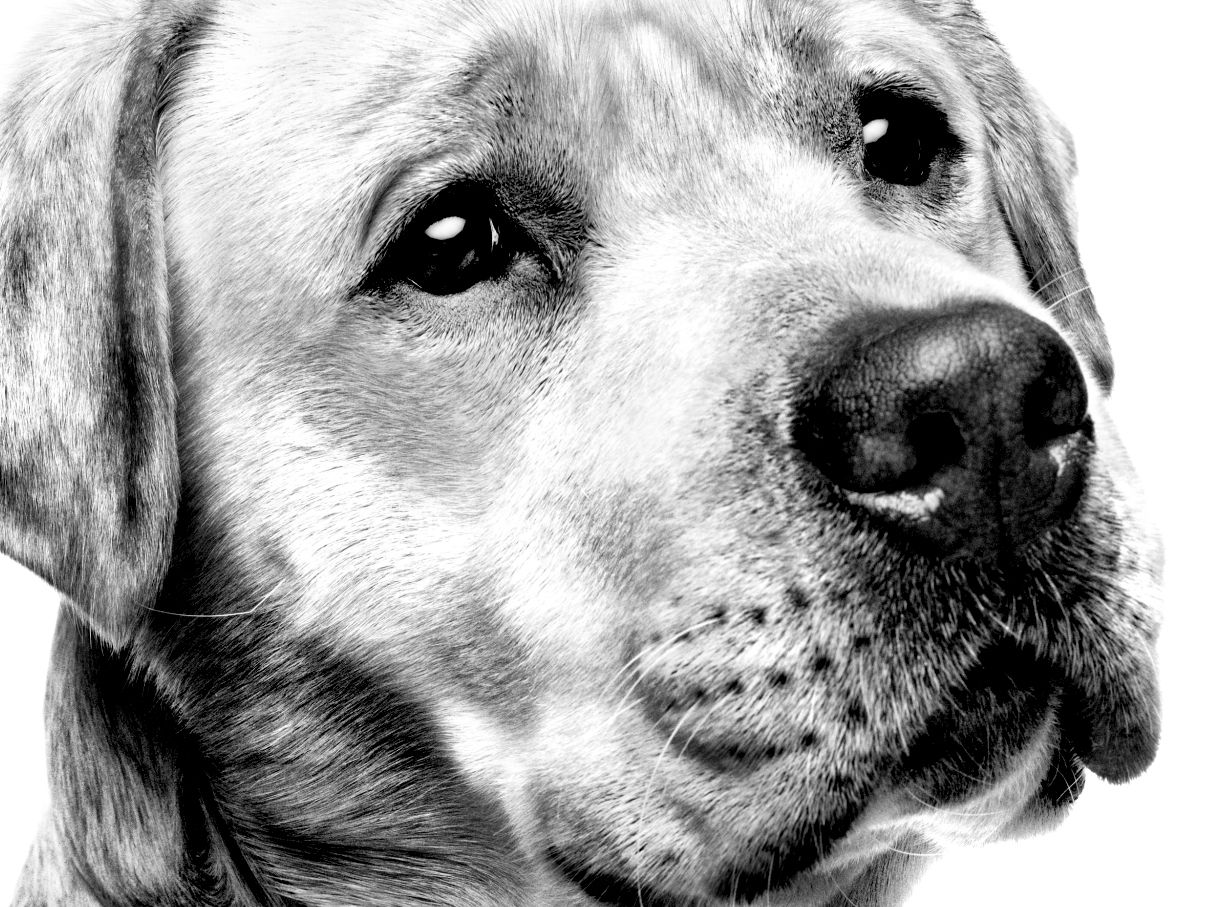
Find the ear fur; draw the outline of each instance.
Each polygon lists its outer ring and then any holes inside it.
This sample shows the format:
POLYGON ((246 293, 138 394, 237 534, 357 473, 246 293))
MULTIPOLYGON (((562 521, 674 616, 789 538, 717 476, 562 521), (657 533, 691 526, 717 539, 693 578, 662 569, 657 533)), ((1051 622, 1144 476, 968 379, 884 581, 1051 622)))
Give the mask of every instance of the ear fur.
POLYGON ((141 606, 151 602, 159 589, 169 553, 177 501, 175 418, 161 209, 154 155, 157 96, 185 20, 179 8, 144 2, 125 10, 78 9, 70 33, 41 41, 4 105, 0 139, 0 550, 51 583, 95 632, 116 647, 128 640, 141 606))
POLYGON ((996 185, 1000 207, 1014 239, 1033 290, 1071 333, 1104 390, 1112 386, 1113 366, 1108 341, 1077 252, 1072 184, 1076 169, 1072 139, 1015 69, 1007 54, 968 0, 915 0, 937 28, 951 53, 961 62, 981 108, 988 154, 996 185))

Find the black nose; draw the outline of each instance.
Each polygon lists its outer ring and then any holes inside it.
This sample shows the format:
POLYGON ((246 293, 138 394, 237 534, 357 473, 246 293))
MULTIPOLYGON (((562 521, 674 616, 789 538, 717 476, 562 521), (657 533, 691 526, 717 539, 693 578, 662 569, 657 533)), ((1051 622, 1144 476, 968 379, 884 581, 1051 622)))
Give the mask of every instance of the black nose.
POLYGON ((1001 556, 1019 548, 1065 515, 1078 497, 1091 435, 1084 378, 1070 347, 1051 327, 1019 310, 1002 304, 969 303, 937 313, 886 311, 846 326, 833 348, 836 352, 808 382, 796 414, 794 441, 806 458, 857 507, 906 533, 909 538, 946 555, 1001 556))

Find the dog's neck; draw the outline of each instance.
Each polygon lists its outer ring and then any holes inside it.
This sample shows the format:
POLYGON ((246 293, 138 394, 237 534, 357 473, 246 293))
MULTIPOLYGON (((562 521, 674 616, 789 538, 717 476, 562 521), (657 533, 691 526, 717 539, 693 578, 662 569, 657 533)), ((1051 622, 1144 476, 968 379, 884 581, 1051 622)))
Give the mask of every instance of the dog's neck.
MULTIPOLYGON (((489 804, 465 801, 447 790, 439 759, 422 757, 413 769, 433 775, 424 785, 445 789, 444 814, 393 807, 386 801, 400 785, 368 751, 359 768, 376 771, 380 823, 391 821, 390 835, 362 827, 373 840, 351 849, 356 830, 328 807, 365 812, 364 799, 355 788, 328 788, 280 752, 254 741, 222 765, 213 762, 206 729, 189 727, 187 711, 161 692, 173 685, 126 652, 116 652, 65 611, 56 632, 47 701, 52 817, 42 830, 21 882, 17 904, 132 904, 229 907, 289 907, 350 902, 350 896, 363 903, 417 904, 417 892, 440 893, 439 902, 492 905, 529 903, 519 861, 489 804), (267 806, 284 796, 296 805, 293 813, 276 815, 267 806), (491 848, 489 864, 506 867, 489 874, 473 862, 491 848), (437 826, 454 830, 454 844, 437 834, 437 826), (465 854, 452 850, 461 840, 465 854)), ((345 723, 356 725, 374 717, 351 703, 345 723)), ((397 727, 407 732, 397 704, 381 696, 397 727)), ((212 673, 211 680, 228 687, 239 684, 226 673, 212 673)), ((417 755, 394 740, 395 760, 417 755)), ((292 661, 314 674, 323 672, 319 655, 308 665, 292 661)), ((266 670, 265 683, 291 683, 266 670)), ((327 783, 342 774, 328 764, 327 783)), ((216 641, 207 639, 192 652, 212 648, 216 641)), ((418 783, 413 777, 402 787, 415 793, 418 783)), ((219 672, 221 667, 207 663, 199 669, 219 672)))
POLYGON ((34 847, 19 886, 16 903, 211 905, 286 904, 264 892, 234 841, 209 794, 208 781, 174 715, 139 668, 100 641, 68 612, 62 613, 56 630, 46 704, 52 811, 34 847))

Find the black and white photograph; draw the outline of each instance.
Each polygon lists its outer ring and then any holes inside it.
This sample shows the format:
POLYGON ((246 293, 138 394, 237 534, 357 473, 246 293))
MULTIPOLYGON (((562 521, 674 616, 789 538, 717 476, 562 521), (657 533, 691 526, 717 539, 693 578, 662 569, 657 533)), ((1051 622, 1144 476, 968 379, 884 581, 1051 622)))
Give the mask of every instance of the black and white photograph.
POLYGON ((1129 907, 1204 899, 1207 594, 1207 242, 1203 41, 1210 14, 1170 0, 1132 7, 1052 0, 0 0, 0 614, 0 803, 0 903, 41 907, 1129 907))

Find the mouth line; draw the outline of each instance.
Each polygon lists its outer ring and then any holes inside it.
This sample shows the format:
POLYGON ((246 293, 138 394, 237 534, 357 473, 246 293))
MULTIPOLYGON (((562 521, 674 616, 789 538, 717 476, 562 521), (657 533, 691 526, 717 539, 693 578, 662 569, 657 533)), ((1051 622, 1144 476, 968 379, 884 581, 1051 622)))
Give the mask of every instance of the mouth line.
POLYGON ((1019 745, 1000 745, 1002 765, 970 777, 972 788, 945 800, 932 800, 920 795, 919 780, 903 777, 868 799, 850 831, 825 850, 813 864, 771 892, 797 890, 813 880, 836 878, 843 873, 856 878, 875 861, 892 853, 925 857, 936 856, 945 846, 982 844, 1024 823, 1026 828, 1037 813, 1058 815, 1076 800, 1084 788, 1084 769, 1063 726, 1063 702, 1061 694, 1052 690, 1038 719, 1026 728, 1019 745))
MULTIPOLYGON (((1063 705, 1060 694, 1054 693, 1043 713, 1023 737, 1020 748, 1006 750, 1001 770, 973 779, 976 783, 964 795, 948 800, 930 800, 920 795, 918 782, 903 780, 874 801, 855 828, 855 835, 874 831, 882 842, 913 834, 943 845, 967 846, 992 840, 1018 823, 1020 818, 1040 806, 1054 813, 1073 803, 1083 789, 1084 769, 1062 724, 1063 705)), ((846 857, 842 849, 829 858, 846 857)))

